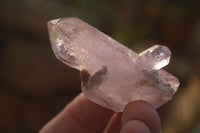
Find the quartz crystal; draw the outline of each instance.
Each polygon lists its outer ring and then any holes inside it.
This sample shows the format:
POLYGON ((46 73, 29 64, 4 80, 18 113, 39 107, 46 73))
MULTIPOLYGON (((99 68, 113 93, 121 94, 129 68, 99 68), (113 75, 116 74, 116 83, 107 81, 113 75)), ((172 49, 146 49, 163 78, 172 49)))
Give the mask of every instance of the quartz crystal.
POLYGON ((178 79, 166 71, 160 68, 165 66, 169 63, 171 52, 166 46, 156 45, 138 54, 129 49, 107 35, 88 24, 77 18, 73 17, 74 18, 64 18, 53 20, 48 22, 48 27, 51 45, 56 57, 64 63, 71 67, 80 70, 81 86, 85 96, 90 100, 102 106, 113 110, 117 112, 123 111, 125 105, 131 101, 138 100, 143 100, 148 102, 156 108, 171 100, 173 96, 178 89, 179 83, 178 79))

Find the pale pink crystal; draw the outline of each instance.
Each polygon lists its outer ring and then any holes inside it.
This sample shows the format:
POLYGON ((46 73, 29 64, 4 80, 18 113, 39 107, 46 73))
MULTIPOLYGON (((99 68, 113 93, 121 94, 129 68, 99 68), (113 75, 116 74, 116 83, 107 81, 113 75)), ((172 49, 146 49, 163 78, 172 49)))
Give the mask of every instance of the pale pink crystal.
POLYGON ((178 89, 179 83, 178 79, 169 73, 161 69, 162 67, 166 66, 169 62, 171 54, 170 50, 164 46, 156 45, 139 54, 134 52, 100 31, 77 18, 63 18, 54 20, 48 22, 48 27, 51 45, 56 57, 64 63, 81 71, 80 75, 82 82, 82 89, 86 97, 92 101, 100 105, 118 112, 123 111, 124 107, 128 102, 136 100, 144 100, 152 104, 156 108, 171 100, 173 96, 178 89))

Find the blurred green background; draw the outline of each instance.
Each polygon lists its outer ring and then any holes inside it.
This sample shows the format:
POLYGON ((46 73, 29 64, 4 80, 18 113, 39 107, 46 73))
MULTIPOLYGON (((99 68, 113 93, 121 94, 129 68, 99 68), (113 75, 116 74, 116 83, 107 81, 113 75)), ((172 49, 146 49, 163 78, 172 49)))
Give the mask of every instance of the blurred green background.
POLYGON ((0 3, 0 94, 0 132, 5 133, 21 133, 25 132, 32 133, 36 132, 48 121, 54 116, 71 100, 81 91, 80 86, 79 72, 65 65, 56 59, 52 51, 50 46, 46 24, 48 20, 64 17, 77 17, 85 21, 99 29, 135 51, 139 52, 155 44, 160 44, 168 46, 172 52, 172 58, 170 63, 165 69, 178 77, 181 83, 180 88, 173 100, 158 109, 162 123, 162 133, 200 133, 200 32, 200 1, 190 0, 157 0, 153 1, 149 0, 71 0, 1 0, 0 3))

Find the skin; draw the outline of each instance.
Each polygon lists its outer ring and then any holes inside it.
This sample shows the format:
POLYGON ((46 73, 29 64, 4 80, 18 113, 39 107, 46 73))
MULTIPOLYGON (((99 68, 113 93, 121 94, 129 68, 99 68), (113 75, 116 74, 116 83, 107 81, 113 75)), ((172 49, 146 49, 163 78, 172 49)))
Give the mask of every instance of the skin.
POLYGON ((102 107, 90 101, 84 97, 83 92, 71 102, 56 116, 50 121, 41 129, 39 133, 98 133, 106 123, 108 123, 106 129, 105 127, 104 133, 161 133, 161 125, 159 116, 157 112, 151 105, 146 102, 142 101, 135 101, 131 102, 125 107, 124 112, 116 113, 108 109, 102 107))

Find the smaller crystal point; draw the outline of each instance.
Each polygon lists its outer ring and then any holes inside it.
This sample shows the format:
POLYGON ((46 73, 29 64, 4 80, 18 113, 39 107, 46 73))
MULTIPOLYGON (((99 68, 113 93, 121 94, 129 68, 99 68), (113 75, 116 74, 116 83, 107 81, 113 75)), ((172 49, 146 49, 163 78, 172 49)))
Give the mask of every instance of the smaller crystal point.
POLYGON ((140 53, 137 59, 137 62, 139 66, 142 70, 146 70, 151 71, 158 70, 162 68, 168 64, 170 60, 171 54, 170 49, 165 46, 159 45, 155 45, 146 50, 140 53))

